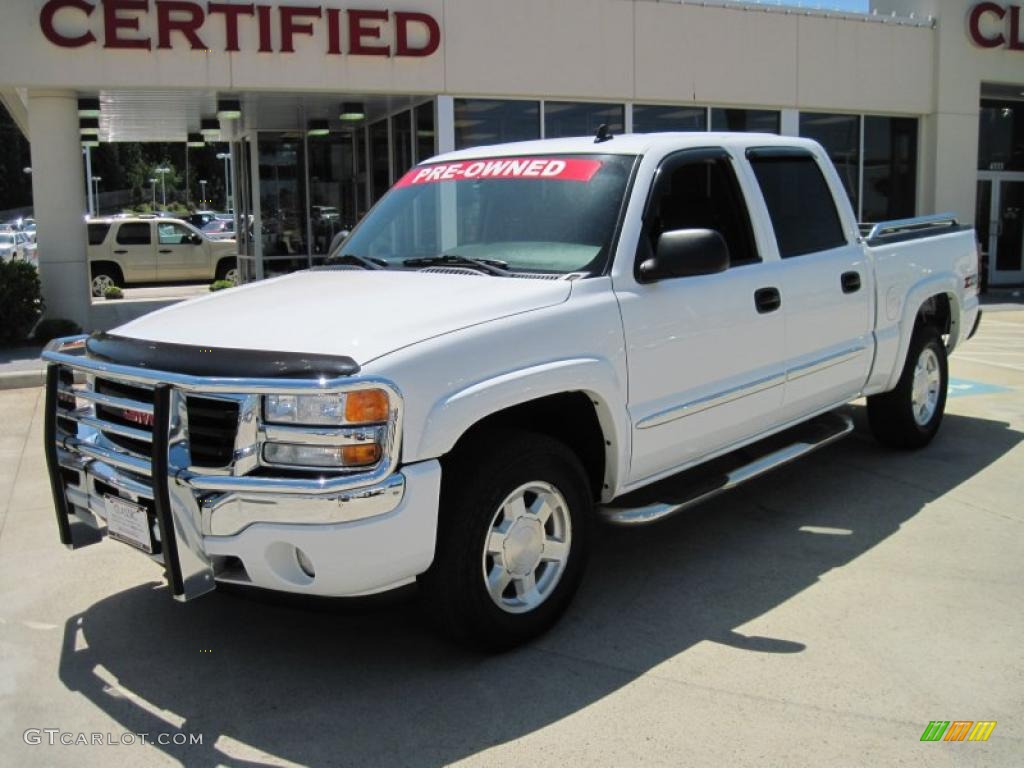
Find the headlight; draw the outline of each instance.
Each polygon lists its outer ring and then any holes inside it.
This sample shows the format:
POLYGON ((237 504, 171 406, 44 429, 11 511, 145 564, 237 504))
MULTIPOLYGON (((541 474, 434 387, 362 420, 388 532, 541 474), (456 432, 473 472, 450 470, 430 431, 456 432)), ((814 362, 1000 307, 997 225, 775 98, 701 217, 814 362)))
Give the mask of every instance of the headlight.
POLYGON ((377 443, 341 447, 304 445, 281 443, 267 443, 264 447, 264 460, 271 464, 307 467, 337 468, 367 466, 375 463, 381 458, 381 448, 377 443))
POLYGON ((381 389, 355 390, 345 394, 275 395, 267 395, 265 399, 265 418, 268 423, 323 426, 332 425, 377 423, 387 421, 389 413, 388 395, 381 389))

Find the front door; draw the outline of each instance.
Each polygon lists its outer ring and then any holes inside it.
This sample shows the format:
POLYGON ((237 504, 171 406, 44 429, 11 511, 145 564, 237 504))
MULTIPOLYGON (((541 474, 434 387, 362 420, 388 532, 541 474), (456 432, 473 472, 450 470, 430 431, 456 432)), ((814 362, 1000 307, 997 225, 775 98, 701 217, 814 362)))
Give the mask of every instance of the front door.
POLYGON ((978 210, 977 220, 982 249, 987 255, 989 285, 999 285, 1024 283, 1024 173, 989 172, 982 175, 979 181, 978 210))
POLYGON ((157 247, 157 279, 161 281, 176 279, 189 280, 208 279, 212 278, 206 243, 190 228, 181 223, 161 221, 157 223, 158 242, 157 247))
POLYGON ((778 260, 762 260, 755 243, 745 202, 737 180, 732 158, 722 149, 696 149, 677 153, 663 161, 648 203, 636 263, 651 257, 663 232, 690 229, 711 229, 721 233, 729 249, 732 264, 726 272, 674 278, 617 290, 628 349, 630 417, 633 423, 633 450, 629 478, 631 483, 643 481, 749 439, 775 425, 783 394, 785 337, 784 310, 778 302, 778 260))

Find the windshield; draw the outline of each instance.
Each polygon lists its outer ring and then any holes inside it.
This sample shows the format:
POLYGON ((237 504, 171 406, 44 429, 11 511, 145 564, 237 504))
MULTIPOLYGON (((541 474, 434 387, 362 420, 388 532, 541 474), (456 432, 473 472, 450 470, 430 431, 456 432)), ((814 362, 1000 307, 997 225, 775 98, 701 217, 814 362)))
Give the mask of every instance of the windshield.
POLYGON ((14 239, 13 235, 8 234, 0 233, 0 245, 14 245, 14 239))
POLYGON ((406 261, 438 258, 488 260, 500 263, 511 271, 563 273, 600 271, 607 256, 635 157, 631 155, 578 155, 481 159, 416 166, 398 181, 344 244, 341 252, 391 266, 409 266, 406 261))

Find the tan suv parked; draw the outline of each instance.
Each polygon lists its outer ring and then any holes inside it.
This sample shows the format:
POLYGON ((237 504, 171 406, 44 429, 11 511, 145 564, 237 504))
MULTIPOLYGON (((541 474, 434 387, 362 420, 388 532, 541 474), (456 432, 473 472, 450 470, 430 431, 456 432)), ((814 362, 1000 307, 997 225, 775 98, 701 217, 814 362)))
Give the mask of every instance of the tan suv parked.
POLYGON ((92 296, 103 296, 109 286, 123 287, 128 284, 222 279, 237 282, 238 278, 236 241, 232 240, 213 241, 194 227, 178 218, 138 218, 94 219, 88 222, 88 259, 90 263, 92 296))

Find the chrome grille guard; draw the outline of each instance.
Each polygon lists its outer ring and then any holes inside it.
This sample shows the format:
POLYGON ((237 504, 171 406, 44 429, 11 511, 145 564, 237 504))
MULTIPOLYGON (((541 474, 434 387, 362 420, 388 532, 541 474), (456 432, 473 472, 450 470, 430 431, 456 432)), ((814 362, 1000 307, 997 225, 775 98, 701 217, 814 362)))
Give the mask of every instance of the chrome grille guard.
MULTIPOLYGON (((67 481, 67 472, 88 470, 103 484, 151 501, 160 549, 151 557, 164 565, 171 594, 182 602, 215 589, 213 564, 204 552, 200 499, 203 494, 241 492, 326 496, 381 483, 394 473, 399 464, 402 411, 402 395, 392 382, 369 376, 339 376, 331 378, 249 378, 191 375, 120 364, 89 357, 85 354, 86 335, 54 340, 41 355, 47 363, 44 428, 45 454, 61 543, 73 550, 99 539, 94 526, 75 512, 75 506, 93 514, 93 496, 67 481), (243 420, 252 420, 262 394, 338 394, 370 387, 386 390, 392 403, 387 424, 375 430, 356 430, 344 439, 359 441, 363 432, 382 437, 383 456, 375 467, 323 476, 258 476, 243 474, 254 466, 251 462, 225 472, 189 466, 188 437, 184 422, 185 399, 188 394, 244 398, 249 407, 240 409, 240 434, 243 420), (78 398, 152 415, 152 433, 105 421, 67 404, 78 398), (89 389, 76 389, 69 382, 75 372, 152 389, 152 404, 101 394, 89 389), (109 431, 149 443, 150 452, 147 457, 83 435, 80 425, 95 431, 109 431)), ((311 440, 324 439, 315 429, 311 431, 311 440)))

